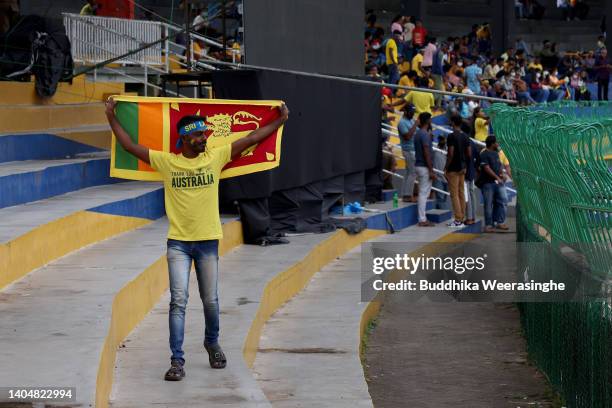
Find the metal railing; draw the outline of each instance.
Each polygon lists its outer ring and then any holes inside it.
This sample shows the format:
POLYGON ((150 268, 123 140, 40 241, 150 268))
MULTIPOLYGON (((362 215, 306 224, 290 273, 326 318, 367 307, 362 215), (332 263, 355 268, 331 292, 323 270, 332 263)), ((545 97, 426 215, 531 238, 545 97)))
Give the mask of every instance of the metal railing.
MULTIPOLYGON (((160 39, 166 34, 164 24, 159 22, 151 21, 132 20, 108 17, 88 16, 69 13, 63 13, 64 25, 71 44, 72 60, 86 64, 96 64, 140 48, 144 45, 160 39)), ((143 66, 163 66, 164 45, 159 43, 115 62, 122 64, 131 64, 143 66)))

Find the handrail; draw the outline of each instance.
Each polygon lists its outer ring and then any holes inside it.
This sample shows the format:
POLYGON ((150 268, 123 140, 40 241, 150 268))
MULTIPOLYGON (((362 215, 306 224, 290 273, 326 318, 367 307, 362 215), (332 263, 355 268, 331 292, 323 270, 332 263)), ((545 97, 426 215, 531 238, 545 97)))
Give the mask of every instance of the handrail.
POLYGON ((436 90, 435 89, 423 88, 391 84, 375 81, 345 77, 336 75, 323 74, 269 67, 238 63, 233 63, 221 61, 214 61, 214 65, 228 66, 240 69, 250 69, 286 73, 303 76, 326 79, 330 79, 359 84, 384 88, 400 89, 412 91, 417 91, 436 94, 459 97, 471 99, 483 100, 513 105, 518 103, 518 101, 484 96, 436 90))

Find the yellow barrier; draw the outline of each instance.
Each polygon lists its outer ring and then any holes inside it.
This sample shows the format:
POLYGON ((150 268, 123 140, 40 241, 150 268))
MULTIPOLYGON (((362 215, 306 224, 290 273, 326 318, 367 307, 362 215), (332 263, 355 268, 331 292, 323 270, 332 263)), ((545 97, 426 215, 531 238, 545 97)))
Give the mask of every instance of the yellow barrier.
POLYGON ((342 230, 335 233, 330 237, 316 246, 304 258, 273 278, 265 287, 255 318, 251 325, 243 346, 243 357, 248 367, 252 367, 257 353, 262 329, 268 319, 275 312, 286 302, 303 289, 315 273, 337 257, 363 242, 385 234, 385 231, 373 230, 367 230, 355 235, 350 235, 342 230))
POLYGON ((151 221, 140 218, 113 215, 84 211, 80 211, 41 226, 4 244, 0 244, 0 289, 16 280, 21 278, 31 271, 69 253, 85 246, 108 238, 121 233, 149 224, 151 221))

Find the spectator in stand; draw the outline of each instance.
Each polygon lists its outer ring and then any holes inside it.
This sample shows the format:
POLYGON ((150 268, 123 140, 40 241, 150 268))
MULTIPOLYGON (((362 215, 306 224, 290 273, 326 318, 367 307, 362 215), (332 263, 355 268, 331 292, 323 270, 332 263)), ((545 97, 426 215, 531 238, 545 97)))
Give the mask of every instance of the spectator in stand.
POLYGON ((521 20, 525 18, 525 13, 524 6, 522 0, 514 0, 515 18, 517 19, 521 19, 521 20))
POLYGON ((468 136, 461 130, 463 119, 456 115, 450 118, 453 131, 448 137, 447 142, 447 156, 444 171, 448 184, 454 219, 449 225, 451 227, 462 227, 465 216, 466 203, 465 196, 465 177, 469 161, 471 160, 471 149, 468 136))
POLYGON ((372 13, 368 13, 366 19, 366 32, 369 32, 373 37, 376 32, 377 30, 376 22, 378 20, 376 15, 372 13))
POLYGON ((525 56, 529 56, 532 54, 528 45, 523 39, 519 37, 516 41, 515 43, 515 47, 514 47, 517 52, 521 51, 523 52, 525 56))
MULTIPOLYGON (((444 70, 445 60, 448 50, 448 46, 445 42, 440 47, 434 54, 433 59, 433 63, 431 69, 431 75, 434 82, 434 89, 443 91, 446 90, 445 81, 445 75, 444 70)), ((443 97, 439 95, 435 95, 435 101, 436 107, 441 108, 442 106, 443 97)))
MULTIPOLYGON (((446 141, 445 137, 441 135, 442 136, 438 136, 437 148, 433 154, 433 166, 436 171, 443 172, 445 167, 447 154, 446 147, 446 141)), ((434 190, 436 202, 436 209, 448 210, 450 206, 449 196, 439 191, 434 190)), ((448 182, 446 178, 438 174, 432 184, 437 190, 448 191, 448 182)))
POLYGON ((422 68, 422 63, 424 59, 423 51, 424 50, 420 49, 416 51, 416 53, 411 62, 411 69, 416 72, 419 77, 424 77, 424 73, 421 68, 422 68))
POLYGON ((393 38, 389 39, 386 44, 385 50, 386 54, 386 63, 389 76, 389 82, 393 84, 397 84, 400 78, 398 63, 399 65, 398 56, 398 42, 402 41, 400 40, 402 33, 401 31, 393 31, 393 38))
POLYGON ((415 163, 417 178, 419 184, 418 205, 418 226, 425 227, 436 225, 426 219, 426 205, 431 191, 432 183, 436 178, 433 168, 433 147, 431 129, 431 114, 423 111, 418 118, 418 129, 414 137, 415 159, 415 163))
POLYGON ((606 36, 602 35, 598 37, 597 45, 596 43, 595 55, 599 55, 600 54, 602 50, 606 49, 605 41, 605 37, 606 36))
POLYGON ((422 48, 425 44, 426 39, 427 35, 427 31, 423 26, 422 20, 417 20, 416 25, 412 33, 412 38, 413 46, 416 48, 422 48))
POLYGON ((490 27, 488 23, 484 23, 482 27, 479 28, 477 32, 478 52, 481 55, 485 55, 491 52, 491 36, 490 27))
MULTIPOLYGON (((402 75, 398 85, 412 87, 417 87, 417 80, 418 76, 415 71, 411 70, 406 73, 402 75)), ((396 95, 398 98, 405 97, 410 91, 402 89, 397 89, 396 95)))
POLYGON ((481 91, 480 84, 482 77, 483 72, 481 68, 477 65, 475 61, 471 61, 468 66, 465 70, 466 83, 469 88, 473 93, 478 95, 481 91))
POLYGON ((420 68, 424 69, 431 70, 433 62, 434 55, 437 51, 437 48, 435 44, 436 38, 428 37, 426 41, 427 45, 423 48, 423 60, 420 68))
POLYGON ((480 153, 481 149, 474 140, 470 138, 469 141, 469 147, 471 155, 470 159, 466 162, 465 189, 467 193, 466 216, 465 225, 472 225, 476 223, 477 206, 479 205, 479 195, 476 194, 476 189, 475 182, 478 176, 480 167, 480 153))
POLYGON ((570 19, 570 7, 569 0, 557 0, 557 8, 561 11, 563 20, 569 21, 573 19, 573 15, 570 19))
POLYGON ((82 7, 80 11, 80 15, 96 15, 96 14, 98 7, 95 0, 87 0, 86 4, 82 7))
POLYGON ((400 41, 402 42, 404 41, 403 32, 404 28, 403 25, 404 21, 404 17, 400 15, 397 15, 392 21, 391 28, 390 32, 394 33, 397 31, 401 32, 400 37, 400 41))
POLYGON ((547 102, 550 95, 550 91, 544 88, 542 84, 541 71, 538 69, 529 68, 529 72, 528 77, 529 91, 532 98, 538 103, 543 103, 547 102))
POLYGON ((415 151, 413 138, 417 130, 417 122, 414 118, 415 108, 412 104, 405 104, 403 111, 403 115, 398 124, 398 131, 403 155, 406 163, 405 168, 406 168, 401 191, 403 196, 402 201, 407 202, 417 202, 416 198, 414 194, 414 189, 416 176, 415 163, 415 151))
POLYGON ((607 49, 603 48, 600 52, 599 56, 596 58, 595 67, 595 75, 597 82, 598 96, 598 100, 602 100, 609 101, 609 92, 610 74, 612 70, 612 66, 608 58, 607 49))
POLYGON ((484 200, 485 226, 484 232, 495 232, 495 229, 505 230, 509 229, 505 223, 506 219, 506 214, 507 196, 505 186, 506 177, 503 172, 503 167, 500 160, 499 153, 499 146, 494 135, 486 138, 486 148, 480 154, 481 163, 480 164, 480 176, 478 184, 481 186, 484 200))
MULTIPOLYGON (((418 91, 410 91, 404 98, 404 100, 398 100, 390 106, 397 106, 401 105, 405 103, 414 105, 416 113, 419 117, 421 113, 427 113, 431 115, 432 111, 432 108, 434 108, 435 104, 434 98, 432 93, 425 90, 423 91, 418 91)), ((428 78, 417 78, 417 86, 421 88, 428 88, 428 78)))
POLYGON ((404 60, 411 61, 414 55, 413 38, 413 31, 415 28, 415 20, 414 16, 409 16, 404 18, 404 26, 403 30, 404 36, 404 60))
POLYGON ((511 58, 513 58, 515 54, 515 51, 513 47, 509 47, 504 53, 502 53, 500 57, 503 61, 505 63, 511 58))
POLYGON ((565 90, 561 89, 559 83, 560 81, 549 73, 544 71, 544 78, 542 82, 543 88, 548 90, 549 92, 548 102, 552 102, 562 100, 565 96, 565 90))
POLYGON ((498 98, 508 99, 505 91, 503 87, 501 82, 497 81, 493 85, 489 90, 487 94, 487 96, 491 97, 498 98))
POLYGON ((473 112, 472 119, 473 137, 477 140, 483 142, 487 139, 489 131, 489 119, 484 112, 481 107, 476 107, 473 112))
POLYGON ((591 94, 587 87, 588 81, 588 75, 585 70, 581 70, 573 73, 570 83, 572 88, 574 92, 574 98, 576 101, 587 100, 587 101, 591 99, 591 94))

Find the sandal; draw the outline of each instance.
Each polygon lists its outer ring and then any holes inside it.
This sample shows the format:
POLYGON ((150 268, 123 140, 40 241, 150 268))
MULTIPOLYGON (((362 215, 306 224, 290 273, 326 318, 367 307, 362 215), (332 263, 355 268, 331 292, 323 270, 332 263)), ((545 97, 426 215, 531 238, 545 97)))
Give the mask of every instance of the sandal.
POLYGON ((225 368, 227 360, 219 344, 217 343, 213 345, 209 345, 205 343, 204 346, 209 355, 209 361, 211 368, 220 369, 225 368))
POLYGON ((164 377, 166 381, 178 381, 182 380, 185 376, 185 372, 183 366, 180 361, 176 360, 172 360, 171 364, 171 368, 166 372, 165 377, 164 377))

